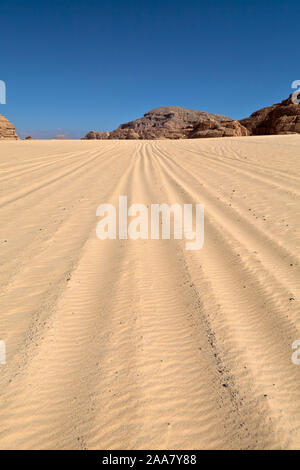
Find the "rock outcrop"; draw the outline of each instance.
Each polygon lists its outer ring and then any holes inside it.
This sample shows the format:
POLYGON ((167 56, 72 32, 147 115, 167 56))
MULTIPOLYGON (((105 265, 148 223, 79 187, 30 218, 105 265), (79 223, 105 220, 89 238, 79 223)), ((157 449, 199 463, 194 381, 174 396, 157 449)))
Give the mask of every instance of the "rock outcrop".
POLYGON ((85 135, 82 139, 83 140, 105 140, 109 139, 110 133, 108 132, 101 132, 95 131, 91 131, 85 135))
POLYGON ((210 119, 204 119, 198 123, 188 136, 188 138, 222 137, 239 136, 244 136, 249 135, 249 131, 237 121, 229 119, 218 120, 210 119))
POLYGON ((224 116, 172 106, 168 107, 162 107, 154 109, 145 114, 142 118, 122 124, 115 130, 111 132, 99 132, 91 131, 82 139, 152 139, 181 139, 211 137, 235 136, 246 135, 250 133, 239 122, 224 116))
POLYGON ((15 127, 7 120, 4 116, 0 115, 0 139, 18 139, 19 137, 17 136, 15 127))
POLYGON ((53 138, 52 136, 52 140, 68 140, 68 137, 66 135, 62 134, 59 134, 55 135, 53 138))
MULTIPOLYGON (((266 135, 281 134, 300 133, 300 104, 295 104, 292 99, 292 94, 288 99, 284 100, 280 103, 275 104, 271 106, 263 108, 255 112, 249 117, 239 121, 242 125, 248 129, 251 135, 266 135)), ((300 99, 300 92, 298 95, 298 99, 300 99)))

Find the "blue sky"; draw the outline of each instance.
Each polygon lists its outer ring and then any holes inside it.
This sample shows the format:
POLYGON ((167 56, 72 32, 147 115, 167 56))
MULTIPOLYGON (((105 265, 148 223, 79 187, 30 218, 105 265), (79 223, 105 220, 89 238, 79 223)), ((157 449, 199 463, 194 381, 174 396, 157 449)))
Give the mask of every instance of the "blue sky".
POLYGON ((13 122, 21 136, 48 137, 63 133, 70 137, 80 137, 90 130, 112 130, 121 123, 139 117, 149 110, 158 106, 174 105, 222 114, 238 119, 245 117, 258 108, 280 101, 291 93, 291 81, 300 79, 299 50, 299 35, 300 1, 259 0, 205 0, 171 0, 107 0, 21 1, 1 0, 0 9, 0 80, 5 80, 7 87, 7 104, 0 106, 0 112, 13 122))

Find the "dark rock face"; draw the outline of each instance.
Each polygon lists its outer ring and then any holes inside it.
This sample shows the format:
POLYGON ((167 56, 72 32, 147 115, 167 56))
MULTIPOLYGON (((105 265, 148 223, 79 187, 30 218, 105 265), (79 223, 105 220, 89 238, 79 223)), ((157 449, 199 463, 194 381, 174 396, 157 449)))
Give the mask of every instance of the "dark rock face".
POLYGON ((248 131, 238 122, 224 116, 186 109, 173 106, 168 107, 162 107, 154 109, 145 114, 142 118, 120 125, 119 128, 111 132, 89 132, 83 139, 147 139, 151 140, 156 139, 178 139, 243 135, 249 135, 248 131))
POLYGON ((4 116, 0 115, 0 139, 17 139, 19 138, 17 134, 16 135, 16 130, 15 128, 4 116))
MULTIPOLYGON (((263 108, 253 113, 250 117, 239 121, 243 126, 247 128, 252 135, 264 135, 281 134, 300 133, 300 104, 295 104, 292 99, 292 94, 288 99, 284 100, 280 103, 275 104, 271 106, 263 108)), ((300 92, 298 95, 298 99, 300 102, 300 92)))

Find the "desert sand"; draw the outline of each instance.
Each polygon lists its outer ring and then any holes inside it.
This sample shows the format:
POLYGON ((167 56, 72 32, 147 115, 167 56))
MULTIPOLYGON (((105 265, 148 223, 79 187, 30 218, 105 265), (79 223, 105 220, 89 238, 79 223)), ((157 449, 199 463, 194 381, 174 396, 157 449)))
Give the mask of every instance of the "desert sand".
POLYGON ((0 339, 7 343, 7 365, 0 365, 0 449, 281 449, 300 448, 300 367, 292 363, 292 343, 300 338, 300 254, 299 250, 300 190, 300 135, 168 141, 0 141, 0 234, 1 260, 0 339), (100 203, 117 204, 119 195, 126 195, 133 203, 205 203, 205 241, 201 251, 186 251, 183 240, 99 240, 96 235, 96 209, 100 203))

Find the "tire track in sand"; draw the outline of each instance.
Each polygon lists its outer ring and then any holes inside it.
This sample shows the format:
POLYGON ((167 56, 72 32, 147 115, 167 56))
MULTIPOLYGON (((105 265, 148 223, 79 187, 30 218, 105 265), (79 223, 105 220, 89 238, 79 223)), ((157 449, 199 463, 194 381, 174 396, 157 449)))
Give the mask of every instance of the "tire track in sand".
MULTIPOLYGON (((25 316, 12 302, 10 312, 2 316, 2 324, 10 329, 9 349, 15 341, 14 356, 9 355, 7 367, 1 368, 0 448, 110 449, 153 448, 179 449, 186 448, 290 448, 299 446, 299 376, 297 367, 290 365, 290 341, 299 331, 296 307, 285 299, 290 284, 297 288, 294 272, 289 270, 279 256, 291 256, 267 231, 263 232, 238 214, 225 210, 225 199, 216 200, 213 192, 200 184, 213 170, 213 165, 202 166, 191 160, 185 165, 183 160, 171 154, 175 142, 118 142, 111 155, 77 168, 70 177, 55 180, 55 189, 64 203, 71 201, 77 190, 85 188, 85 196, 78 215, 69 215, 51 236, 35 240, 36 256, 20 269, 6 294, 8 302, 16 293, 15 287, 27 276, 28 286, 18 293, 28 311, 25 316), (181 240, 131 240, 99 241, 95 235, 97 205, 104 202, 117 203, 120 194, 128 195, 128 203, 207 203, 205 245, 200 252, 187 252, 181 240), (39 296, 42 273, 46 284, 55 273, 55 281, 45 297, 39 296), (60 257, 68 259, 68 271, 59 267, 60 257), (253 247, 259 245, 262 263, 253 253, 253 247), (71 233, 80 226, 77 241, 71 239, 71 233), (34 316, 29 307, 35 305, 34 316)), ((231 169, 220 166, 215 184, 228 184, 221 176, 231 169)), ((36 214, 46 208, 35 200, 36 214)), ((108 149, 111 143, 99 142, 100 149, 108 149)), ((198 145, 200 156, 203 143, 192 141, 193 148, 198 145)), ((256 184, 252 178, 247 184, 251 187, 256 184)), ((17 202, 22 207, 23 197, 17 202)))

